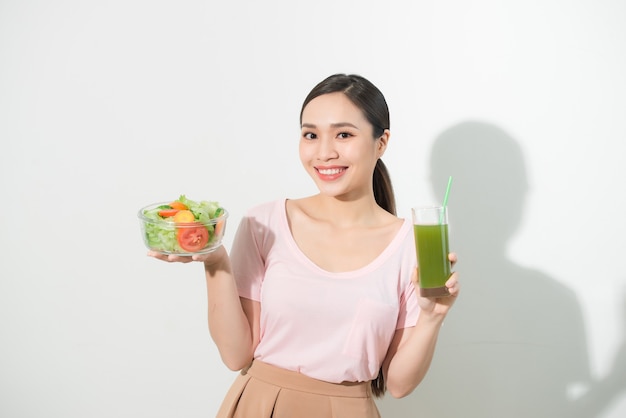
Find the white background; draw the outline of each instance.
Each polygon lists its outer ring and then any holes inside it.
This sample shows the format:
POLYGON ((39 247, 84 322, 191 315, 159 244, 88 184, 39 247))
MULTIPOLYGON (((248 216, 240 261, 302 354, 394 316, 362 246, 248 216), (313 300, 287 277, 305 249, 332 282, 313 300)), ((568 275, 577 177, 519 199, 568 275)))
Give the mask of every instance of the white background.
POLYGON ((146 257, 135 213, 141 206, 185 194, 192 199, 219 200, 230 212, 227 247, 245 208, 278 197, 300 197, 316 191, 297 161, 298 117, 302 100, 315 83, 335 72, 364 74, 384 92, 392 112, 392 138, 385 158, 394 182, 401 217, 409 216, 410 205, 439 199, 449 173, 455 176, 450 199, 453 247, 458 249, 465 292, 444 326, 437 355, 427 378, 413 395, 398 401, 388 396, 379 404, 384 416, 479 417, 626 417, 626 274, 622 260, 626 242, 624 186, 626 127, 626 3, 620 0, 434 1, 200 1, 116 0, 107 2, 2 0, 0 10, 0 417, 212 417, 235 374, 222 364, 207 331, 205 288, 201 265, 169 265, 146 257))

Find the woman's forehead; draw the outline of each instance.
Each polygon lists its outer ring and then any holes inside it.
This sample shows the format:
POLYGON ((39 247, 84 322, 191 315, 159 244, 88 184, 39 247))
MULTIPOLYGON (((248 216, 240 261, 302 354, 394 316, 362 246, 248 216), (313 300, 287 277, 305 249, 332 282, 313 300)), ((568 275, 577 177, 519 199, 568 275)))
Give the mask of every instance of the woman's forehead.
POLYGON ((309 102, 304 109, 302 115, 302 125, 324 125, 333 126, 351 124, 357 127, 362 126, 364 122, 369 124, 363 113, 345 94, 340 92, 336 93, 325 94, 317 97, 309 102))

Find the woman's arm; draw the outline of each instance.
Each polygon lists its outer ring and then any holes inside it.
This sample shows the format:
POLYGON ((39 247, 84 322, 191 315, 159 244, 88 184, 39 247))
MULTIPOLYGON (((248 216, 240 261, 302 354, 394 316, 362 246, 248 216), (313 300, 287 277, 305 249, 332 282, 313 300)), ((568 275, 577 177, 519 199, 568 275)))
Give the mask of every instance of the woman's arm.
POLYGON ((223 246, 218 251, 222 252, 214 263, 209 260, 204 262, 207 289, 208 311, 208 321, 210 334, 217 346, 222 359, 226 366, 232 370, 240 370, 249 365, 252 360, 255 347, 258 343, 260 308, 259 302, 244 298, 240 298, 232 272, 229 258, 223 246))
POLYGON ((430 317, 420 314, 417 323, 414 327, 403 328, 396 331, 383 365, 383 371, 387 389, 393 397, 399 398, 409 395, 419 384, 423 379, 429 368, 433 357, 440 326, 443 320, 435 317, 430 317))
POLYGON ((170 262, 184 262, 199 261, 204 263, 207 291, 209 332, 217 347, 224 364, 231 370, 240 370, 249 365, 252 360, 254 351, 259 339, 259 329, 260 307, 259 302, 239 297, 235 281, 233 276, 229 257, 225 248, 222 246, 213 252, 208 254, 188 256, 164 255, 156 253, 148 253, 153 257, 170 262))
MULTIPOLYGON (((446 283, 451 296, 433 299, 419 297, 420 312, 416 326, 397 330, 392 341, 383 364, 383 371, 388 391, 394 397, 398 398, 406 396, 412 392, 424 378, 431 364, 441 325, 450 308, 453 304, 460 290, 457 278, 457 273, 453 273, 446 283)), ((413 280, 417 290, 418 288, 418 274, 416 270, 413 280)), ((451 260, 456 263, 456 256, 451 254, 451 260)))

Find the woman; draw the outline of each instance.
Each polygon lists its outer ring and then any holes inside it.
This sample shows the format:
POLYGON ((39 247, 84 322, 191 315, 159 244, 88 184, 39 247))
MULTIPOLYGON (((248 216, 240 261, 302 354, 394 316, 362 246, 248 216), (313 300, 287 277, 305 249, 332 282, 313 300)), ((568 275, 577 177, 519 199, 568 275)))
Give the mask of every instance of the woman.
POLYGON ((320 192, 310 197, 269 202, 250 209, 240 224, 229 256, 223 246, 211 254, 191 257, 151 255, 166 261, 203 261, 205 266, 209 313, 209 329, 225 364, 232 370, 242 370, 222 405, 217 417, 380 417, 372 396, 380 396, 387 390, 395 397, 407 396, 419 384, 429 368, 441 324, 459 292, 456 272, 446 282, 451 298, 423 299, 416 290, 418 280, 412 222, 396 217, 394 196, 387 170, 381 160, 390 139, 388 107, 382 93, 369 81, 360 76, 338 74, 329 77, 314 87, 303 103, 300 119, 302 129, 299 150, 301 162, 320 192))

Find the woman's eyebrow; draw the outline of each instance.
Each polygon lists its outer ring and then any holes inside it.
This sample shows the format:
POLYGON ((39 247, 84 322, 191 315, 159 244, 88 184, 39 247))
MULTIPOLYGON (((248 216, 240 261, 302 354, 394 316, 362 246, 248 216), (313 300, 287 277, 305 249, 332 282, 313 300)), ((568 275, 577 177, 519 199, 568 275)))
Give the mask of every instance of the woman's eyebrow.
MULTIPOLYGON (((330 125, 332 128, 351 127, 355 129, 358 129, 358 127, 351 123, 347 122, 341 122, 337 123, 333 123, 330 125)), ((314 124, 308 123, 303 123, 301 128, 309 128, 313 129, 318 127, 314 124)))

